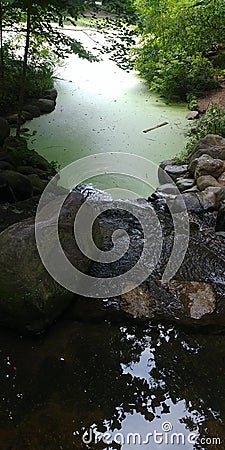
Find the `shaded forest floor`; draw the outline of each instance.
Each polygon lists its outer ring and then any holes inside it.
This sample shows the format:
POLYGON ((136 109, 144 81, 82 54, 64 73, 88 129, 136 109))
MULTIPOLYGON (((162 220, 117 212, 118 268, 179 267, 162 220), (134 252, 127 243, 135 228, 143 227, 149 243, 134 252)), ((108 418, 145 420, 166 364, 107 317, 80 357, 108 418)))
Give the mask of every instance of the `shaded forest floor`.
POLYGON ((224 78, 220 81, 221 87, 210 91, 203 97, 198 99, 198 109, 201 113, 205 113, 208 108, 213 104, 217 104, 220 108, 225 108, 225 78, 224 78))

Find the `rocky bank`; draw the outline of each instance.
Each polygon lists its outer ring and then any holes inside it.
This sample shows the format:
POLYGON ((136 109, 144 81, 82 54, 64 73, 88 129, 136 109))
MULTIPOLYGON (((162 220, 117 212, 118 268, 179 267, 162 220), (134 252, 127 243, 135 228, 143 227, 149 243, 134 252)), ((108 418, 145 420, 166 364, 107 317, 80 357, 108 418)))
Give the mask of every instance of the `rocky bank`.
MULTIPOLYGON (((55 172, 46 160, 31 150, 32 164, 23 158, 23 152, 18 151, 14 138, 6 137, 0 155, 0 200, 1 224, 0 243, 1 247, 0 296, 0 324, 21 331, 41 331, 47 327, 66 310, 72 319, 87 320, 97 316, 99 321, 126 314, 127 318, 155 322, 160 321, 175 322, 183 326, 200 327, 210 327, 219 330, 224 328, 225 320, 225 221, 224 217, 225 185, 225 139, 214 135, 208 135, 198 143, 192 154, 188 165, 178 166, 172 161, 164 161, 159 168, 160 187, 147 199, 139 199, 135 201, 123 201, 124 211, 113 211, 113 201, 100 193, 94 195, 87 189, 70 193, 61 211, 60 236, 65 253, 71 262, 83 272, 87 272, 93 277, 115 277, 121 273, 126 273, 140 258, 146 238, 141 223, 149 224, 148 246, 150 252, 154 250, 154 227, 151 223, 152 209, 156 214, 162 230, 162 249, 160 259, 154 270, 140 286, 134 288, 130 282, 128 292, 122 292, 118 297, 101 299, 82 298, 68 291, 53 280, 44 267, 37 251, 34 232, 34 217, 37 203, 44 188, 55 172), (82 254, 74 241, 73 226, 75 216, 84 201, 88 201, 90 208, 97 212, 101 202, 107 203, 108 210, 100 215, 96 224, 93 237, 98 246, 105 251, 112 249, 112 233, 119 228, 126 231, 130 239, 129 249, 122 258, 109 264, 90 261, 86 256, 82 254), (174 235, 174 225, 171 210, 178 214, 181 195, 186 207, 188 212, 190 231, 188 247, 183 261, 172 280, 163 283, 162 277, 173 247, 174 235), (141 224, 132 213, 132 208, 140 210, 141 224), (180 196, 174 190, 175 185, 180 190, 180 196)), ((50 201, 47 207, 50 213, 49 220, 39 224, 49 238, 49 252, 55 246, 51 238, 51 223, 55 220, 50 201)), ((123 244, 124 235, 118 235, 118 245, 123 244)), ((145 261, 140 269, 146 271, 145 261)))

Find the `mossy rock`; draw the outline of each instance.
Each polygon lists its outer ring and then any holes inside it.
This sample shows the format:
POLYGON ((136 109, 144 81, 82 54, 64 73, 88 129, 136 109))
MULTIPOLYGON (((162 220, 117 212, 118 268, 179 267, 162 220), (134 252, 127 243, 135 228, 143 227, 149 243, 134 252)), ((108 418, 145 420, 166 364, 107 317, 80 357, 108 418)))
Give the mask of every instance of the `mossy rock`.
MULTIPOLYGON (((23 332, 29 331, 36 332, 42 331, 47 327, 67 308, 75 294, 67 290, 55 281, 46 270, 39 255, 36 244, 35 235, 35 222, 33 217, 13 225, 4 230, 0 235, 0 245, 1 249, 0 260, 0 284, 1 288, 0 293, 0 324, 23 332)), ((77 193, 73 193, 63 208, 62 218, 60 218, 60 241, 64 246, 64 250, 67 257, 79 270, 85 273, 89 270, 90 260, 84 255, 80 251, 74 240, 73 229, 74 217, 84 201, 83 195, 77 193)), ((47 221, 39 223, 39 225, 49 237, 49 253, 56 244, 52 238, 52 218, 47 221)), ((100 232, 97 224, 93 230, 95 242, 100 242, 100 232)))

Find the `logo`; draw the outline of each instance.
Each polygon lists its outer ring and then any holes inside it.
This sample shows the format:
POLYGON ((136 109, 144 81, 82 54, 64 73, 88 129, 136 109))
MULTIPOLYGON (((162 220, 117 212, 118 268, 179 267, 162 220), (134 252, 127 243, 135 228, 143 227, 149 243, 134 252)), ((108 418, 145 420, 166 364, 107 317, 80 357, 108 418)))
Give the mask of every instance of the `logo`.
MULTIPOLYGON (((96 154, 82 158, 63 168, 49 183, 42 194, 37 210, 35 224, 35 233, 37 248, 41 259, 47 271, 59 284, 68 290, 83 296, 99 298, 113 297, 129 291, 140 285, 153 271, 159 262, 162 249, 163 240, 162 227, 155 211, 151 204, 146 202, 145 207, 140 202, 119 200, 123 197, 127 198, 130 192, 132 198, 143 196, 143 191, 138 186, 145 185, 150 195, 158 186, 158 166, 145 158, 132 154, 117 152, 96 154), (96 202, 96 208, 93 202, 87 198, 77 213, 74 222, 74 239, 81 252, 94 262, 108 264, 117 261, 128 252, 130 239, 128 233, 120 229, 113 232, 112 239, 113 249, 106 251, 99 250, 93 239, 93 226, 98 216, 109 209, 115 213, 121 211, 125 211, 132 215, 139 223, 142 229, 143 239, 143 245, 141 255, 131 268, 125 273, 118 274, 117 276, 97 278, 82 272, 69 261, 61 244, 58 231, 60 212, 69 193, 75 186, 82 184, 94 177, 101 175, 107 176, 113 174, 120 180, 124 177, 132 179, 137 187, 136 191, 124 189, 120 187, 105 190, 114 197, 116 192, 117 199, 103 202, 96 202), (61 184, 68 189, 61 193, 57 185, 59 177, 61 184)), ((173 247, 162 277, 162 281, 169 281, 176 273, 182 263, 188 246, 189 236, 189 222, 187 210, 181 194, 171 179, 165 174, 166 179, 172 184, 172 192, 176 197, 176 207, 168 202, 167 205, 173 220, 173 247)))

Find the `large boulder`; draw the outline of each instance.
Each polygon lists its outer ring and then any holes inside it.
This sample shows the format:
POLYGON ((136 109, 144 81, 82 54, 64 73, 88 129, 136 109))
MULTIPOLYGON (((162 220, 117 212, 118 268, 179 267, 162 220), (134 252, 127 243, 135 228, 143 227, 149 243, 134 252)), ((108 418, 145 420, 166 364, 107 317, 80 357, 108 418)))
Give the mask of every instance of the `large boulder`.
POLYGON ((202 191, 209 187, 219 187, 221 186, 217 180, 216 179, 216 178, 211 175, 203 175, 198 178, 197 179, 197 185, 200 191, 202 191))
POLYGON ((1 172, 1 180, 5 182, 11 189, 14 195, 17 200, 24 200, 32 196, 33 191, 32 184, 28 177, 18 172, 11 170, 5 170, 1 172))
POLYGON ((56 89, 54 88, 49 89, 45 90, 43 94, 43 98, 48 98, 54 101, 56 101, 57 97, 58 94, 56 89))
POLYGON ((216 296, 212 286, 204 282, 182 281, 171 280, 170 282, 163 282, 159 281, 155 283, 153 282, 138 287, 131 291, 120 296, 120 305, 121 309, 136 318, 142 319, 176 321, 180 321, 184 324, 189 323, 193 323, 200 320, 204 322, 208 320, 207 317, 216 311, 216 296))
POLYGON ((218 159, 214 159, 207 161, 208 160, 203 160, 198 162, 195 170, 195 177, 196 179, 201 176, 207 175, 211 175, 215 178, 218 178, 223 173, 225 169, 225 165, 223 160, 218 159))
MULTIPOLYGON (((0 284, 1 288, 0 293, 0 324, 15 329, 22 331, 41 331, 51 324, 62 312, 69 304, 74 296, 74 294, 67 290, 55 281, 49 274, 45 268, 40 258, 37 248, 35 238, 35 227, 34 218, 30 218, 9 227, 0 234, 0 246, 1 250, 0 259, 0 284)), ((91 261, 84 255, 80 251, 74 240, 73 230, 74 220, 77 212, 85 200, 82 195, 78 193, 72 193, 61 210, 59 231, 61 244, 69 261, 82 272, 87 272, 91 261)), ((50 215, 50 219, 38 224, 43 233, 47 233, 50 253, 54 247, 55 242, 52 238, 52 222, 56 219, 50 215)), ((93 230, 95 242, 98 244, 100 239, 99 229, 97 224, 93 230)), ((47 205, 46 208, 51 209, 51 205, 47 205)))
POLYGON ((5 138, 7 138, 10 134, 10 127, 8 121, 1 117, 0 118, 0 146, 2 146, 4 142, 5 138))
POLYGON ((36 105, 30 104, 28 104, 24 106, 23 110, 26 111, 32 115, 32 117, 39 117, 41 114, 40 108, 36 105))
POLYGON ((49 99, 43 98, 42 98, 38 100, 37 105, 42 113, 48 113, 52 112, 55 108, 55 102, 52 100, 48 98, 49 99))
POLYGON ((202 139, 197 143, 193 151, 190 156, 190 162, 204 154, 206 154, 216 159, 220 159, 225 160, 225 138, 221 137, 222 136, 212 134, 208 134, 202 139))

